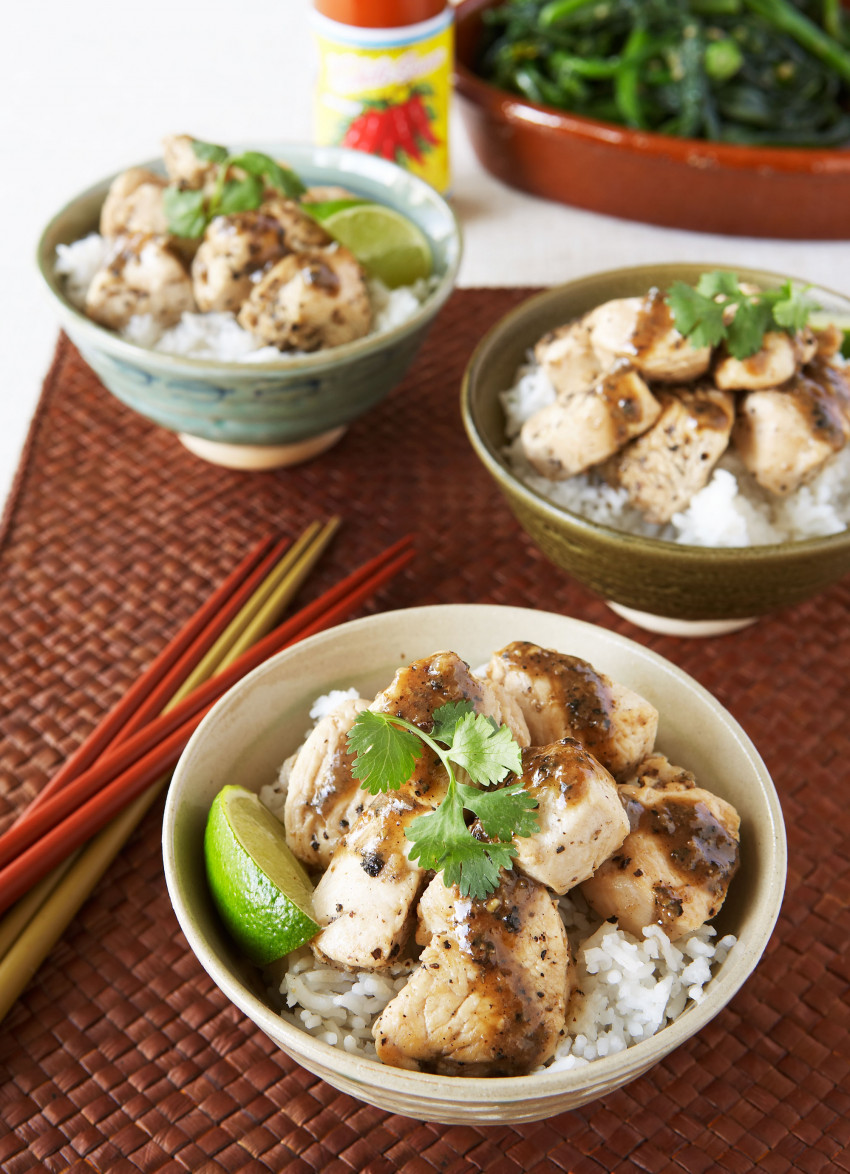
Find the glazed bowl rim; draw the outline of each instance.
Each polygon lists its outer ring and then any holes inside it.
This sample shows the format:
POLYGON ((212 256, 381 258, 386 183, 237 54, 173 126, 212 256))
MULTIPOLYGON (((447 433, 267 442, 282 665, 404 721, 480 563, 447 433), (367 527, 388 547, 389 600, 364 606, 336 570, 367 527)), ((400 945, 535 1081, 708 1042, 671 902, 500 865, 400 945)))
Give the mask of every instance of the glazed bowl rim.
MULTIPOLYGON (((468 437, 479 458, 497 482, 504 484, 531 509, 555 525, 566 526, 578 533, 629 549, 661 554, 696 563, 710 559, 719 563, 746 560, 755 564, 789 556, 804 558, 816 552, 846 545, 850 542, 850 527, 832 535, 786 540, 776 543, 741 546, 715 547, 686 544, 650 536, 633 534, 587 518, 551 501, 538 491, 524 484, 501 457, 479 429, 473 405, 473 382, 488 349, 506 328, 517 320, 573 291, 620 277, 624 279, 655 270, 685 274, 714 270, 730 271, 752 279, 767 278, 779 283, 789 280, 789 275, 751 267, 714 263, 656 261, 648 264, 596 271, 532 294, 498 319, 479 340, 465 367, 461 387, 461 413, 468 437)), ((815 288, 846 304, 850 316, 850 296, 818 284, 815 288)), ((790 277, 792 282, 803 284, 798 278, 790 277)))
MULTIPOLYGON (((138 367, 193 375, 252 376, 279 376, 318 373, 384 349, 420 329, 433 318, 454 290, 463 252, 463 234, 459 218, 447 200, 422 179, 388 161, 348 148, 318 146, 310 142, 271 143, 234 143, 235 150, 261 150, 270 154, 279 152, 305 157, 297 167, 333 170, 333 161, 356 163, 349 171, 341 167, 339 179, 363 177, 378 179, 383 171, 386 178, 402 176, 405 184, 446 217, 446 269, 417 310, 403 323, 342 345, 288 358, 264 361, 199 358, 157 351, 126 339, 92 320, 68 300, 55 273, 55 256, 47 248, 61 221, 76 207, 106 194, 111 182, 131 166, 164 172, 162 156, 127 166, 70 197, 50 219, 41 232, 36 249, 36 263, 43 282, 59 311, 76 332, 104 352, 138 367)), ((428 231, 418 225, 432 244, 428 231)))
POLYGON ((606 628, 567 616, 539 609, 490 604, 436 604, 389 611, 354 620, 322 632, 273 656, 231 688, 204 718, 185 749, 168 788, 163 819, 162 844, 166 883, 174 912, 196 958, 226 996, 297 1060, 301 1056, 359 1084, 375 1084, 375 1073, 383 1074, 378 1086, 425 1101, 443 1094, 456 1100, 508 1104, 601 1087, 625 1075, 626 1081, 641 1074, 704 1028, 727 1005, 756 969, 768 944, 780 912, 787 873, 787 839, 780 801, 768 769, 745 730, 729 711, 691 675, 648 647, 606 628), (191 909, 195 899, 182 895, 173 832, 194 755, 215 723, 224 724, 242 697, 277 672, 281 665, 315 653, 343 638, 368 642, 372 630, 397 623, 427 623, 472 609, 491 624, 518 623, 530 613, 585 633, 597 641, 621 649, 688 690, 744 752, 752 768, 750 783, 756 787, 771 834, 758 889, 761 918, 751 929, 753 940, 725 976, 721 974, 708 986, 704 999, 652 1036, 622 1051, 566 1071, 545 1071, 506 1077, 459 1077, 407 1071, 337 1048, 288 1023, 242 982, 194 922, 191 909), (780 884, 770 881, 778 867, 780 884))

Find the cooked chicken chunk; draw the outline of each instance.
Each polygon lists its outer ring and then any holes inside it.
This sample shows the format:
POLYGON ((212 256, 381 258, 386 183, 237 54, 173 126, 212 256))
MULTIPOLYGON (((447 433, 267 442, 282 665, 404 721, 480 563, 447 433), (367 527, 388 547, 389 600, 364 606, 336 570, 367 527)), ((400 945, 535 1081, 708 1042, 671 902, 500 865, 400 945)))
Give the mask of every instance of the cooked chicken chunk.
POLYGON ((652 523, 668 523, 675 513, 686 508, 694 495, 706 485, 717 462, 727 448, 735 417, 735 401, 731 394, 711 388, 676 388, 674 392, 658 392, 661 414, 653 426, 614 455, 605 466, 605 473, 613 483, 626 489, 631 503, 652 523))
POLYGON ((742 398, 731 438, 746 467, 760 485, 780 497, 791 493, 813 477, 823 466, 850 438, 850 387, 847 379, 840 370, 819 359, 808 365, 805 371, 783 388, 751 392, 742 398))
MULTIPOLYGON (((411 845, 404 832, 413 820, 432 811, 443 799, 448 779, 437 755, 426 749, 417 761, 412 777, 398 790, 373 798, 339 843, 313 897, 318 922, 325 927, 312 944, 316 955, 331 964, 360 969, 383 969, 400 958, 410 933, 415 902, 427 877, 426 871, 407 858, 411 845)), ((452 652, 438 652, 397 671, 391 684, 372 702, 371 709, 401 717, 430 732, 435 710, 449 702, 470 701, 476 710, 501 722, 505 707, 489 684, 477 679, 463 660, 452 652)), ((517 719, 527 740, 527 729, 518 714, 517 719)))
POLYGON ((315 219, 303 210, 296 201, 278 195, 265 200, 259 210, 263 215, 274 218, 282 228, 287 249, 294 252, 306 252, 328 248, 334 244, 333 239, 315 219))
POLYGON ((170 179, 179 183, 186 188, 195 189, 202 189, 212 177, 216 169, 216 164, 200 157, 195 153, 192 136, 185 134, 173 134, 165 137, 162 142, 163 156, 166 170, 170 179))
POLYGON ((367 334, 372 324, 371 304, 362 267, 346 248, 288 255, 273 266, 253 288, 238 314, 239 323, 263 342, 285 350, 310 351, 344 344, 367 334))
POLYGON ((335 201, 358 199, 357 195, 347 188, 337 185, 311 185, 300 198, 301 203, 323 203, 335 201))
POLYGON ((194 311, 195 305, 191 280, 183 263, 171 249, 166 238, 137 234, 117 238, 104 266, 97 272, 87 292, 84 310, 92 319, 109 328, 118 330, 126 326, 133 315, 149 314, 162 327, 174 325, 185 311, 194 311))
POLYGON ((545 477, 556 480, 566 479, 604 461, 628 441, 650 428, 660 413, 660 406, 641 377, 626 365, 610 371, 588 389, 540 409, 525 422, 520 435, 523 451, 534 468, 545 477))
POLYGON ((617 918, 620 928, 641 938, 644 927, 658 924, 672 940, 700 927, 719 912, 739 860, 739 816, 731 804, 694 784, 693 776, 654 754, 638 771, 635 779, 620 787, 620 797, 632 828, 621 847, 580 888, 586 900, 601 918, 617 918))
POLYGON ((440 873, 434 878, 420 901, 421 940, 427 941, 417 970, 372 1026, 379 1058, 393 1066, 450 1075, 482 1076, 519 1075, 549 1061, 563 1031, 570 978, 570 956, 564 926, 552 899, 536 881, 504 871, 498 890, 484 900, 462 899, 457 888, 446 888, 440 873))
POLYGON ((118 175, 111 185, 101 209, 100 222, 100 232, 103 237, 111 238, 126 234, 140 233, 166 236, 168 232, 168 223, 164 207, 163 192, 167 182, 164 178, 142 167, 134 167, 118 175))
POLYGON ((356 716, 370 704, 365 699, 346 699, 334 710, 319 720, 295 756, 290 770, 284 814, 287 844, 292 852, 309 868, 327 869, 337 844, 371 799, 351 772, 353 757, 348 751, 346 739, 356 716))
MULTIPOLYGON (((528 837, 515 837, 513 842, 517 852, 514 862, 516 868, 561 895, 590 876, 622 843, 629 831, 629 823, 619 799, 614 778, 575 739, 567 737, 551 745, 530 747, 523 751, 521 780, 527 792, 537 800, 538 831, 528 837)), ((511 776, 507 783, 517 781, 511 776)))
POLYGON ((590 333, 585 320, 579 320, 547 333, 539 340, 534 349, 534 356, 545 372, 560 398, 568 398, 577 393, 585 391, 595 383, 602 372, 600 361, 591 344, 590 333))
POLYGON ((590 312, 585 318, 592 346, 603 368, 607 369, 616 359, 627 359, 635 369, 649 381, 681 383, 697 379, 708 370, 711 357, 711 347, 695 347, 675 329, 671 312, 663 294, 654 288, 646 297, 633 297, 609 301, 590 312))
POLYGON ((276 219, 255 211, 247 211, 236 214, 215 217, 207 228, 192 264, 191 271, 196 302, 201 311, 224 311, 237 312, 262 274, 286 254, 283 228, 276 219))
POLYGON ((487 678, 515 697, 527 722, 532 746, 544 746, 566 737, 573 737, 617 779, 626 777, 653 748, 658 724, 658 712, 650 703, 629 689, 611 680, 581 659, 542 648, 532 643, 517 641, 494 653, 487 669, 487 678))
POLYGON ((338 845, 312 896, 317 923, 325 927, 310 943, 315 955, 326 964, 357 970, 385 970, 401 957, 413 927, 415 904, 428 874, 407 857, 412 846, 404 831, 415 818, 429 813, 445 794, 445 774, 440 781, 430 773, 419 799, 408 790, 378 795, 357 819, 338 845))
POLYGON ((761 348, 751 356, 740 360, 726 353, 715 365, 714 380, 717 387, 726 390, 757 390, 777 388, 792 378, 801 366, 813 359, 817 346, 816 338, 811 330, 805 330, 792 337, 783 332, 769 332, 764 335, 761 348))

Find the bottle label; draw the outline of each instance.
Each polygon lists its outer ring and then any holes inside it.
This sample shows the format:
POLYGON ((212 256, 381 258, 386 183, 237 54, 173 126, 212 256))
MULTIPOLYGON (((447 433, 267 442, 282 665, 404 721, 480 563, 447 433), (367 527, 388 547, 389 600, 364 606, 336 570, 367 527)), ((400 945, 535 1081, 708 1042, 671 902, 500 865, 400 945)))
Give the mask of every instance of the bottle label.
POLYGON ((422 177, 441 193, 449 187, 448 126, 453 48, 453 16, 450 8, 444 13, 421 24, 389 30, 363 29, 341 25, 315 13, 313 22, 317 56, 316 92, 314 108, 315 137, 318 144, 348 147, 383 157, 422 177))

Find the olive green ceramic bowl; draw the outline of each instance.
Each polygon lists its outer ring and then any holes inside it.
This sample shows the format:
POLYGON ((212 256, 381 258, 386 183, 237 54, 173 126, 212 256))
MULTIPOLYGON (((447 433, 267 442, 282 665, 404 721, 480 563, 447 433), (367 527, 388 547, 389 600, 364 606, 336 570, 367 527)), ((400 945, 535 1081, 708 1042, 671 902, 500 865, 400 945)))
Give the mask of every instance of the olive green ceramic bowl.
POLYGON ((574 1108, 609 1093, 637 1077, 697 1033, 729 1002, 758 964, 779 913, 786 875, 785 830, 779 801, 763 761, 738 723, 705 689, 677 667, 642 646, 608 630, 550 613, 486 605, 443 605, 390 612, 345 624, 292 646, 253 672, 222 698, 199 727, 180 760, 168 792, 163 825, 164 866, 171 902, 190 947, 223 994, 294 1060, 341 1091, 380 1108, 426 1121, 473 1124, 533 1121, 574 1108), (716 922, 717 934, 733 933, 739 940, 704 991, 704 998, 654 1036, 620 1052, 575 1069, 493 1079, 445 1076, 407 1071, 331 1046, 282 1018, 271 1005, 259 973, 240 956, 215 913, 206 882, 202 845, 206 820, 213 798, 222 786, 235 781, 255 791, 275 779, 281 762, 303 741, 313 700, 333 688, 355 687, 367 698, 387 686, 397 667, 441 649, 452 649, 474 667, 486 662, 493 651, 516 638, 577 655, 650 700, 661 714, 657 744, 672 760, 692 770, 700 782, 735 805, 741 817, 741 864, 716 922))
MULTIPOLYGON (((73 199, 47 226, 38 245, 38 264, 62 326, 106 387, 128 406, 164 428, 179 434, 186 446, 207 459, 238 468, 267 468, 308 459, 337 441, 347 425, 381 401, 402 378, 438 312, 453 290, 461 253, 460 229, 450 206, 428 184, 394 164, 361 152, 336 148, 289 144, 253 146, 287 162, 308 185, 340 184, 360 196, 386 204, 404 214, 420 227, 431 244, 436 279, 433 290, 415 314, 400 326, 328 350, 266 362, 222 362, 162 354, 121 339, 117 334, 94 323, 71 304, 55 271, 56 249, 97 230, 100 210, 113 176, 73 199)), ((161 160, 142 165, 163 172, 161 160)))
MULTIPOLYGON (((769 612, 801 602, 828 587, 850 571, 850 531, 831 536, 764 546, 707 548, 630 535, 586 519, 550 502, 516 478, 505 456, 505 422, 499 394, 511 386, 530 349, 542 335, 610 299, 643 294, 651 287, 666 288, 676 279, 694 284, 701 273, 722 267, 706 264, 659 264, 593 274, 532 297, 500 320, 480 341, 466 369, 462 390, 462 415, 474 451, 509 502, 519 522, 548 558, 602 597, 627 618, 654 630, 683 635, 709 635, 731 630, 769 612)), ((823 308, 817 319, 850 325, 850 301, 830 290, 813 288, 808 293, 823 308)), ((772 288, 786 279, 775 274, 738 268, 738 278, 772 288)))

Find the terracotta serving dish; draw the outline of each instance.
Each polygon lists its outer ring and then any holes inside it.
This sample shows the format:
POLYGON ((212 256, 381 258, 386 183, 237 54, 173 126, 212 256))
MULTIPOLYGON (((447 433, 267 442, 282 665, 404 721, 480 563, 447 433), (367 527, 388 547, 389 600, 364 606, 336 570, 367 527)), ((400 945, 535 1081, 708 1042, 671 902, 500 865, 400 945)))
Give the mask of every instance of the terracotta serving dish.
POLYGON ((341 1091, 382 1109, 422 1120, 475 1125, 536 1120, 580 1106, 633 1080, 699 1031, 727 1004, 760 961, 780 909, 786 874, 785 828, 777 794, 759 754, 736 721, 703 687, 674 665, 649 650, 606 629, 545 612, 487 605, 443 605, 388 612, 349 623, 296 644, 259 668, 227 693, 200 725, 184 753, 170 785, 163 823, 163 846, 166 880, 176 916, 192 950, 224 995, 294 1060, 341 1091), (403 1070, 332 1046, 288 1022, 273 1009, 259 972, 240 956, 215 913, 206 880, 202 844, 209 806, 221 786, 236 781, 255 791, 274 778, 281 763, 303 740, 313 699, 333 688, 357 687, 366 698, 386 686, 398 666, 441 649, 453 649, 474 667, 487 661, 494 650, 519 637, 581 657, 650 700, 660 712, 658 748, 693 771, 705 786, 733 803, 741 816, 741 865, 716 923, 717 934, 734 933, 739 940, 706 989, 704 998, 655 1035, 629 1048, 572 1070, 493 1078, 455 1077, 403 1070))
MULTIPOLYGON (((462 393, 462 414, 472 446, 531 538, 552 561, 604 598, 616 611, 644 627, 679 635, 712 635, 737 628, 757 617, 809 598, 850 572, 850 530, 819 538, 748 547, 698 547, 630 534, 591 521, 554 504, 524 484, 512 471, 505 454, 505 419, 499 395, 513 385, 517 370, 526 362, 528 351, 543 334, 611 299, 641 295, 654 286, 665 290, 675 279, 694 284, 710 264, 656 264, 600 273, 585 277, 531 297, 497 323, 481 340, 466 369, 462 393)), ((809 293, 822 308, 823 320, 850 324, 850 301, 830 291, 814 288, 809 293)), ((785 279, 775 274, 738 268, 738 277, 765 287, 774 287, 785 279)))
POLYGON ((456 13, 456 85, 463 122, 482 166, 506 184, 549 199, 618 217, 661 225, 722 234, 799 239, 842 239, 850 236, 850 150, 757 148, 684 139, 631 130, 539 105, 489 85, 473 73, 482 27, 481 14, 499 0, 463 0, 456 13))

